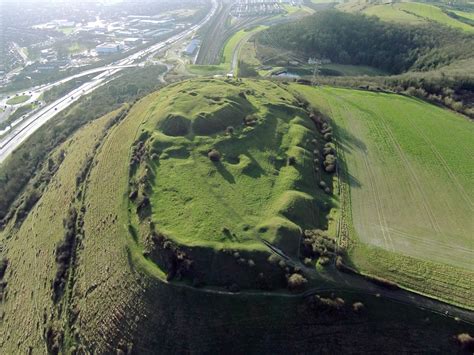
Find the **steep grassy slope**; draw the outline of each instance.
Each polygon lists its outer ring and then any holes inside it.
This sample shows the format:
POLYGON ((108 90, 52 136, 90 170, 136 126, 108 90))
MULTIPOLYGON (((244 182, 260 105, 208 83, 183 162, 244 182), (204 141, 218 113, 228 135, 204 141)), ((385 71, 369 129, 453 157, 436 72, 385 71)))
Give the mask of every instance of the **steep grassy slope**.
POLYGON ((472 242, 474 227, 472 219, 473 211, 474 190, 472 169, 473 131, 472 123, 463 117, 417 100, 395 95, 332 88, 316 89, 299 86, 299 90, 314 104, 324 108, 337 124, 340 137, 340 149, 347 163, 354 231, 354 238, 371 247, 356 247, 352 254, 354 264, 367 272, 394 279, 407 286, 442 298, 472 307, 474 272, 472 242))
POLYGON ((116 113, 112 113, 86 126, 73 137, 60 146, 51 157, 51 161, 61 166, 58 172, 54 175, 41 199, 32 210, 19 229, 10 224, 4 231, 0 232, 0 243, 5 246, 5 253, 9 262, 7 291, 2 306, 2 326, 4 330, 0 332, 0 347, 3 353, 27 352, 30 347, 42 353, 46 353, 46 345, 43 338, 43 334, 54 313, 51 289, 52 280, 56 272, 55 253, 56 247, 63 237, 64 233, 63 221, 67 215, 70 204, 75 199, 76 185, 76 175, 80 170, 102 135, 102 131, 107 123, 116 113))

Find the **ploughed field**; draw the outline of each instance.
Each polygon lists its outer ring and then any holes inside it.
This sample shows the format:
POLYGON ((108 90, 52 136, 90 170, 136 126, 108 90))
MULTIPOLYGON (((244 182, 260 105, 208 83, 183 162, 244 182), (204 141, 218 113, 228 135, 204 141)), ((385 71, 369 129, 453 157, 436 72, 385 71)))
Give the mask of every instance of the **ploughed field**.
POLYGON ((350 187, 350 204, 352 211, 353 236, 360 242, 370 247, 355 248, 352 254, 354 263, 369 272, 396 279, 412 288, 430 293, 429 279, 435 278, 440 284, 435 294, 445 299, 472 305, 474 270, 474 251, 473 246, 474 224, 474 174, 473 169, 474 127, 468 119, 452 112, 412 98, 390 94, 331 88, 318 89, 298 87, 313 104, 322 108, 333 120, 337 128, 339 150, 343 156, 347 166, 347 182, 350 187))

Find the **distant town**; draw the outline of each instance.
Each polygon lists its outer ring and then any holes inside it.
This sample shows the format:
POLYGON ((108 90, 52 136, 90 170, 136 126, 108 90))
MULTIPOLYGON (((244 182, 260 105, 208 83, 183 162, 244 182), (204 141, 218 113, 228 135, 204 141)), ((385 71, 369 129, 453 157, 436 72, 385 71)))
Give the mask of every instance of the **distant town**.
POLYGON ((141 7, 131 8, 131 6, 88 4, 87 13, 81 9, 82 5, 72 5, 67 12, 58 12, 49 6, 46 17, 44 14, 36 16, 34 6, 22 10, 27 15, 20 18, 15 3, 3 7, 16 18, 7 17, 1 51, 0 74, 0 85, 5 86, 40 76, 47 76, 71 68, 79 68, 106 61, 115 55, 126 54, 142 46, 156 42, 191 25, 197 18, 202 17, 207 9, 205 1, 192 1, 194 6, 185 6, 191 1, 182 1, 183 6, 173 6, 168 2, 153 5, 147 8, 141 7), (44 22, 45 17, 48 21, 44 22))

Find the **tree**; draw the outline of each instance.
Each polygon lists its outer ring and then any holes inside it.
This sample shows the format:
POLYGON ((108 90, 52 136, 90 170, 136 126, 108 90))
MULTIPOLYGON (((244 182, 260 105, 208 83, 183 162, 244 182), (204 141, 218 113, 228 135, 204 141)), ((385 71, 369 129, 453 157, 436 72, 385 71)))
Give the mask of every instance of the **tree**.
POLYGON ((303 288, 306 284, 307 283, 307 279, 303 276, 302 275, 297 273, 294 273, 288 277, 288 288, 291 290, 299 290, 303 288))

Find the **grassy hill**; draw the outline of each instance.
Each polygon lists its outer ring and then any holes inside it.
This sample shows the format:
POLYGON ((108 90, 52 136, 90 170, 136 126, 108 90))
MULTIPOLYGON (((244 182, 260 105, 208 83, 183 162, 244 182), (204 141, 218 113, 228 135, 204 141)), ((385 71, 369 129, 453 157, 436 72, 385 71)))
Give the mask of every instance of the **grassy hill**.
MULTIPOLYGON (((436 6, 428 4, 412 2, 405 2, 393 4, 370 4, 354 2, 351 2, 337 6, 343 11, 356 12, 361 12, 370 15, 376 16, 385 21, 397 22, 407 24, 420 24, 429 22, 433 22, 468 32, 474 32, 474 26, 470 25, 452 17, 451 17, 440 8, 436 6)), ((459 16, 469 18, 470 13, 459 12, 459 16)))
MULTIPOLYGON (((12 218, 0 233, 1 257, 9 262, 1 286, 0 346, 5 353, 62 353, 251 352, 314 351, 315 346, 323 352, 349 351, 360 352, 453 352, 460 348, 451 340, 454 334, 473 331, 472 326, 405 303, 396 302, 376 294, 385 290, 373 286, 367 290, 351 287, 359 283, 338 273, 333 266, 300 262, 303 229, 328 229, 325 247, 329 248, 336 229, 335 208, 343 202, 337 192, 340 185, 315 157, 329 146, 320 131, 314 109, 326 110, 331 92, 294 94, 296 89, 266 81, 198 79, 175 84, 87 124, 50 154, 36 177, 48 183, 23 220, 12 218), (287 289, 289 274, 305 275, 307 280, 306 288, 287 289), (309 107, 300 94, 307 95, 313 106, 309 107), (322 180, 329 189, 325 191, 319 186, 322 180)), ((334 122, 339 123, 341 118, 334 112, 334 122)))
POLYGON ((447 300, 472 307, 474 272, 472 261, 474 255, 471 247, 473 226, 472 221, 474 194, 470 153, 474 148, 472 140, 473 127, 467 118, 412 98, 364 91, 327 88, 317 89, 300 86, 296 89, 305 94, 312 104, 322 107, 335 121, 340 137, 339 148, 347 165, 347 183, 350 188, 350 200, 352 232, 350 237, 363 245, 351 251, 353 263, 366 272, 396 280, 406 286, 447 300))
POLYGON ((322 179, 330 183, 330 177, 320 173, 315 175, 313 163, 313 149, 322 149, 323 143, 312 143, 313 139, 322 138, 313 129, 314 125, 303 110, 292 106, 294 98, 285 91, 270 82, 250 82, 229 84, 223 81, 209 81, 205 79, 170 88, 162 94, 164 98, 154 109, 143 128, 150 132, 151 152, 157 155, 157 163, 152 165, 153 173, 151 202, 154 222, 163 233, 180 242, 189 245, 204 245, 215 248, 265 248, 258 238, 262 237, 277 245, 290 254, 295 255, 299 245, 300 228, 308 229, 325 228, 328 208, 324 211, 320 206, 331 204, 327 194, 313 187, 322 179), (208 151, 216 149, 221 155, 220 162, 212 162, 208 157, 208 151), (301 216, 295 216, 295 210, 309 211, 301 216), (297 163, 293 166, 288 164, 289 157, 295 158, 297 163), (250 117, 254 122, 243 125, 244 120, 250 117), (226 98, 221 96, 222 91, 226 93, 226 98))

